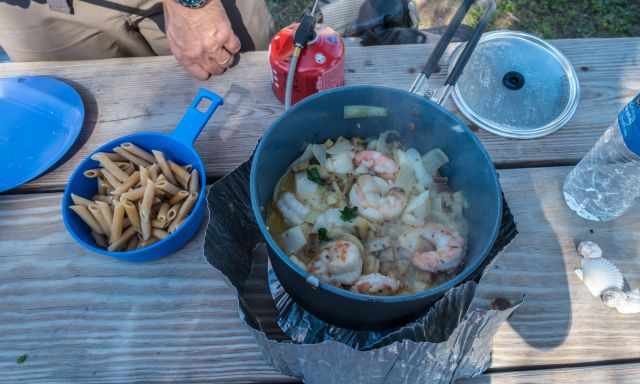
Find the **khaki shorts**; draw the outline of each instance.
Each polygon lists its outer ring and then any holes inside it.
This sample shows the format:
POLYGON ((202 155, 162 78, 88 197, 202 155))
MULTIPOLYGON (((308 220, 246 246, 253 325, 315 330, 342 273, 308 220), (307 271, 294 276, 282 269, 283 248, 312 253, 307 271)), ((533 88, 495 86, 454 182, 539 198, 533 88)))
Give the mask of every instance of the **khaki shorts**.
MULTIPOLYGON (((0 45, 15 62, 29 61, 79 60, 138 56, 171 55, 164 31, 164 15, 161 0, 72 0, 73 13, 69 14, 53 11, 44 0, 0 0, 0 45)), ((232 25, 242 44, 242 51, 267 49, 273 30, 273 21, 264 0, 223 0, 232 25)))

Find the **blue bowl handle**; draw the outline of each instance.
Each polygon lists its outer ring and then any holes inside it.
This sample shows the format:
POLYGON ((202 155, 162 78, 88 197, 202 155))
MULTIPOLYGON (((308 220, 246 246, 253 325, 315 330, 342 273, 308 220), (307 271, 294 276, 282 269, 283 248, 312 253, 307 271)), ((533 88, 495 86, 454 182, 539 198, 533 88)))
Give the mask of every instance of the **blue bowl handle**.
POLYGON ((190 146, 192 146, 202 130, 218 107, 223 104, 223 99, 218 95, 203 88, 200 88, 196 97, 193 101, 174 131, 170 135, 178 141, 190 146), (207 99, 211 102, 206 111, 202 112, 197 109, 197 107, 203 99, 207 99))

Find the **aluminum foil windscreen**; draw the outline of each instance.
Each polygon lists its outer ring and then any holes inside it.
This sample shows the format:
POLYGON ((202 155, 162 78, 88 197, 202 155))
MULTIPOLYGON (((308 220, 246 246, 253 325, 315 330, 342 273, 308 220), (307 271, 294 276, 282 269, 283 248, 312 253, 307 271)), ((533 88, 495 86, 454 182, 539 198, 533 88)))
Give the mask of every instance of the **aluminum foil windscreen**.
MULTIPOLYGON (((210 263, 225 275, 238 294, 239 315, 253 333, 267 360, 283 373, 297 378, 307 383, 449 383, 458 379, 476 376, 488 368, 493 337, 499 327, 520 304, 498 309, 483 308, 474 298, 478 282, 470 281, 451 290, 416 321, 398 328, 377 332, 356 331, 340 328, 326 323, 305 311, 288 296, 269 267, 266 249, 251 210, 249 192, 249 177, 250 163, 247 162, 211 187, 208 196, 210 219, 205 240, 205 255, 210 263)), ((513 218, 505 205, 502 230, 488 262, 492 260, 517 234, 513 218)))

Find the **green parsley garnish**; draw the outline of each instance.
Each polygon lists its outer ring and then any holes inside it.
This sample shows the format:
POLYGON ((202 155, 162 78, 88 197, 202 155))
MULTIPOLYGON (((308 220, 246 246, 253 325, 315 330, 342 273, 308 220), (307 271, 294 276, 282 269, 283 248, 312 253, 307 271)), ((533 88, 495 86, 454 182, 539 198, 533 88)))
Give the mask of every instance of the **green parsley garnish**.
POLYGON ((350 222, 351 221, 357 217, 358 207, 354 207, 350 208, 351 207, 345 207, 344 209, 340 211, 340 216, 342 220, 346 222, 350 222))
POLYGON ((325 185, 325 181, 320 175, 319 169, 315 167, 313 168, 308 168, 307 171, 307 178, 311 181, 316 183, 320 185, 325 185))
POLYGON ((328 241, 330 240, 328 236, 327 229, 325 228, 319 228, 318 232, 319 240, 322 241, 328 241))
POLYGON ((16 360, 17 365, 18 364, 22 364, 25 363, 28 357, 28 355, 26 354, 22 354, 24 355, 20 355, 16 360))

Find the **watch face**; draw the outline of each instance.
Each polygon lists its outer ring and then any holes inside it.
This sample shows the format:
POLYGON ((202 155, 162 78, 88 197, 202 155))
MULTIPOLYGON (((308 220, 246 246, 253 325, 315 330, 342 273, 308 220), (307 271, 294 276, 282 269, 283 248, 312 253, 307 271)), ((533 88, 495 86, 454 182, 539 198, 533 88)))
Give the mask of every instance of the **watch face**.
POLYGON ((208 0, 176 0, 178 3, 186 7, 193 8, 198 8, 202 7, 207 4, 208 0))

